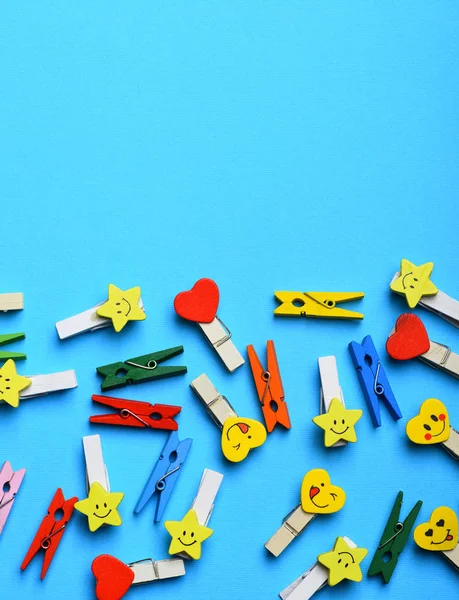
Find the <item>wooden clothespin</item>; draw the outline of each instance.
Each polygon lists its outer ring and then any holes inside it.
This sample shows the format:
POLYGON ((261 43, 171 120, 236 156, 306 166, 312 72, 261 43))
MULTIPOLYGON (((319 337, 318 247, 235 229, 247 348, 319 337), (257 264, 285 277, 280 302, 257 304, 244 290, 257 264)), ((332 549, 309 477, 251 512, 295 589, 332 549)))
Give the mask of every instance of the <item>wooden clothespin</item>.
POLYGON ((399 557, 403 550, 413 527, 422 505, 422 501, 417 502, 403 522, 400 521, 400 512, 403 500, 403 493, 401 490, 398 494, 380 541, 379 545, 374 555, 368 571, 369 576, 381 574, 385 583, 388 584, 397 565, 399 557), (385 557, 390 557, 387 561, 385 557))
POLYGON ((5 293, 0 295, 0 311, 7 312, 13 310, 22 310, 24 306, 23 293, 5 293))
POLYGON ((279 556, 285 549, 306 527, 318 514, 329 514, 337 512, 345 505, 346 495, 343 489, 331 483, 329 474, 323 469, 313 469, 304 476, 301 487, 301 503, 290 512, 284 519, 282 525, 268 541, 264 547, 275 557, 279 556))
POLYGON ((274 295, 282 304, 277 307, 274 311, 274 315, 279 316, 297 316, 327 318, 346 319, 363 319, 364 315, 360 313, 338 308, 337 304, 359 299, 364 297, 364 292, 299 292, 275 291, 274 295))
POLYGON ((394 420, 398 420, 403 417, 390 385, 385 371, 370 335, 367 335, 360 344, 354 341, 350 342, 349 347, 350 354, 360 382, 374 427, 381 427, 380 407, 379 405, 380 401, 385 404, 391 416, 394 420))
POLYGON ((421 320, 415 315, 411 313, 405 313, 398 317, 394 329, 392 330, 386 343, 386 350, 391 357, 397 360, 406 360, 417 357, 430 366, 434 368, 439 369, 459 379, 459 354, 452 352, 448 346, 429 340, 427 332, 421 320))
POLYGON ((324 443, 326 447, 335 447, 347 445, 347 442, 356 442, 357 438, 355 430, 355 425, 362 415, 362 410, 352 410, 346 409, 343 394, 339 381, 335 355, 318 358, 318 363, 321 382, 320 403, 320 415, 312 419, 315 424, 324 430, 324 443))
POLYGON ((183 558, 199 560, 201 556, 201 544, 213 534, 213 530, 207 527, 208 522, 213 511, 215 499, 224 476, 221 473, 207 469, 204 469, 197 495, 190 509, 181 521, 166 521, 164 524, 166 529, 172 538, 169 550, 169 555, 178 555, 183 558))
POLYGON ((65 339, 81 333, 93 331, 113 325, 116 332, 120 332, 129 321, 136 321, 146 319, 142 301, 140 297, 141 292, 140 287, 135 287, 124 291, 112 284, 108 286, 108 300, 72 317, 60 321, 56 323, 56 327, 60 340, 65 339))
POLYGON ((456 513, 449 507, 442 506, 435 509, 432 513, 428 522, 418 525, 414 532, 414 540, 417 545, 424 550, 440 552, 447 558, 456 569, 459 569, 458 521, 456 513))
POLYGON ((152 559, 144 559, 127 565, 110 555, 103 554, 96 557, 93 562, 91 568, 96 581, 96 598, 99 600, 121 600, 131 586, 142 584, 185 575, 185 567, 182 559, 169 559, 156 561, 152 559))
POLYGON ((201 400, 214 421, 222 431, 221 440, 221 446, 224 456, 232 462, 240 462, 245 459, 251 450, 264 444, 267 435, 265 427, 258 421, 238 416, 226 398, 217 391, 206 374, 202 374, 191 382, 190 386, 201 400))
POLYGON ((97 435, 83 437, 83 445, 85 457, 86 467, 87 489, 89 493, 86 499, 78 501, 75 505, 75 509, 88 517, 88 525, 91 532, 98 530, 103 525, 121 526, 122 522, 121 518, 117 509, 124 497, 124 493, 114 493, 110 492, 110 484, 107 471, 103 457, 100 436, 97 435))
POLYGON ((416 444, 426 445, 441 444, 457 461, 459 458, 459 432, 451 427, 448 412, 445 405, 438 399, 431 398, 423 401, 418 415, 408 421, 406 428, 406 432, 409 439, 416 444))
MULTIPOLYGON (((13 333, 11 334, 6 334, 0 335, 0 346, 6 345, 21 340, 25 339, 25 333, 13 333)), ((4 351, 0 351, 0 361, 6 361, 10 359, 18 360, 22 360, 26 359, 26 354, 22 353, 4 351)))
POLYGON ((191 290, 179 293, 174 299, 174 308, 177 314, 183 318, 197 323, 200 327, 210 344, 216 351, 230 372, 234 371, 245 362, 243 358, 231 340, 232 334, 217 315, 217 311, 219 303, 219 290, 217 284, 211 279, 204 278, 197 281, 191 290))
POLYGON ((434 266, 434 262, 430 262, 417 266, 403 258, 401 262, 400 272, 396 272, 391 282, 390 287, 391 290, 405 297, 410 308, 415 308, 418 304, 423 307, 433 312, 452 324, 456 327, 459 327, 459 301, 452 298, 440 290, 429 280, 434 266))
POLYGON ((307 600, 326 585, 333 586, 346 579, 356 582, 360 582, 363 577, 360 565, 369 551, 364 548, 357 548, 356 544, 348 537, 344 536, 336 539, 334 547, 332 551, 319 555, 318 560, 309 570, 304 573, 289 586, 278 594, 284 600, 307 600))
POLYGON ((14 472, 9 461, 5 461, 0 472, 0 536, 2 533, 14 503, 16 496, 21 485, 26 472, 26 468, 19 469, 18 471, 14 472))

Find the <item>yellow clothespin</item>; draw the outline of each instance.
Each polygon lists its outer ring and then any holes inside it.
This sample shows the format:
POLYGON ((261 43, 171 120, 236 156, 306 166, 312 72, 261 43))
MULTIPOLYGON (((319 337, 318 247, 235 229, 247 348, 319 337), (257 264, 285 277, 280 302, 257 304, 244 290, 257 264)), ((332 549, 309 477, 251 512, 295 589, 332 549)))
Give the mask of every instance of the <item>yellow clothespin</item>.
POLYGON ((336 307, 336 303, 347 302, 364 297, 364 292, 297 292, 277 291, 273 294, 282 304, 274 310, 274 315, 287 316, 298 316, 328 318, 351 319, 363 319, 364 315, 361 313, 350 311, 336 307))

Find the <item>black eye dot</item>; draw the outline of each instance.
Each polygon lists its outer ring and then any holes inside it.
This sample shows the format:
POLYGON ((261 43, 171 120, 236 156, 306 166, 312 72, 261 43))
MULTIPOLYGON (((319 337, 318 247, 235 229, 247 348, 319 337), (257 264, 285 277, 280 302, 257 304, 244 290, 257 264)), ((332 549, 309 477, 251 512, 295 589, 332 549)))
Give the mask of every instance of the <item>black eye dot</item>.
POLYGON ((319 484, 322 486, 320 487, 324 487, 324 483, 319 484))
POLYGON ((445 525, 445 521, 442 519, 440 520, 435 524, 439 527, 444 527, 445 525))
POLYGON ((343 418, 342 422, 343 426, 345 424, 345 420, 343 418))
POLYGON ((116 312, 118 313, 116 314, 120 314, 123 312, 120 310, 116 312))
POLYGON ((345 566, 345 568, 348 568, 349 564, 350 563, 346 563, 345 566))
POLYGON ((97 503, 96 505, 96 510, 100 509, 99 508, 99 506, 97 503))
POLYGON ((438 422, 439 419, 438 418, 436 415, 431 415, 430 417, 434 422, 438 422))
POLYGON ((117 301, 116 306, 120 306, 120 304, 122 303, 118 302, 117 301))
POLYGON ((186 530, 183 531, 183 536, 186 536, 186 530))
POLYGON ((433 531, 434 530, 430 529, 425 532, 425 536, 430 537, 434 536, 433 535, 433 531))
POLYGON ((414 286, 412 285, 409 286, 411 287, 409 288, 414 289, 414 286))
POLYGON ((338 560, 338 564, 340 564, 342 559, 341 558, 338 560))
POLYGON ((194 532, 192 532, 191 535, 192 539, 194 536, 194 532))
POLYGON ((249 435, 248 438, 249 439, 251 439, 253 437, 249 435))
POLYGON ((10 380, 10 378, 6 378, 5 381, 9 382, 10 380))
POLYGON ((11 388, 7 386, 6 389, 6 390, 10 390, 11 388))
POLYGON ((423 426, 425 430, 430 431, 431 431, 431 427, 427 424, 424 424, 423 426))
POLYGON ((104 503, 104 507, 107 508, 107 503, 104 503))
POLYGON ((418 278, 413 278, 415 282, 418 282, 418 278))
POLYGON ((337 423, 336 419, 335 421, 334 419, 334 425, 338 424, 337 423))

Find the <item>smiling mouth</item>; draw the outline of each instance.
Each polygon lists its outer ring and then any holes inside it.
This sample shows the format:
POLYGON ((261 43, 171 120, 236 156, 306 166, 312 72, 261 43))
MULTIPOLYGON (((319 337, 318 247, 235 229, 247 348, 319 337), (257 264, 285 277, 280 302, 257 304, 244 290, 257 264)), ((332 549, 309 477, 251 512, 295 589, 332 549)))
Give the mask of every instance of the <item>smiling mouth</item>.
POLYGON ((346 429, 341 432, 339 432, 335 431, 332 427, 331 430, 332 432, 338 435, 341 435, 345 433, 349 428, 350 427, 346 427, 346 429))
POLYGON ((450 532, 451 532, 451 529, 447 529, 447 534, 444 540, 439 542, 437 542, 431 541, 431 545, 438 545, 442 544, 447 541, 451 541, 454 539, 450 532))
POLYGON ((239 450, 241 445, 240 443, 238 444, 232 447, 236 450, 239 450))
POLYGON ((192 540, 194 541, 188 544, 182 541, 180 537, 178 539, 182 545, 189 547, 190 546, 194 545, 196 542, 196 540, 192 540))
POLYGON ((131 310, 131 305, 128 300, 126 300, 123 296, 122 300, 128 305, 128 310, 126 314, 124 315, 127 316, 128 316, 131 310))
POLYGON ((405 284, 405 279, 409 276, 414 274, 411 272, 409 273, 408 273, 403 277, 402 282, 402 284, 404 288, 405 289, 408 287, 405 284))
POLYGON ((443 434, 444 431, 446 426, 446 421, 443 421, 443 427, 441 432, 437 434, 432 435, 432 437, 437 437, 443 434))
POLYGON ((110 508, 109 511, 105 514, 107 515, 101 516, 100 516, 96 513, 94 511, 93 515, 101 519, 103 519, 107 517, 112 511, 110 508))
POLYGON ((324 505, 320 505, 315 502, 313 498, 315 496, 320 493, 320 489, 315 486, 311 486, 309 493, 310 499, 313 504, 317 507, 320 508, 324 508, 329 506, 328 504, 324 505))

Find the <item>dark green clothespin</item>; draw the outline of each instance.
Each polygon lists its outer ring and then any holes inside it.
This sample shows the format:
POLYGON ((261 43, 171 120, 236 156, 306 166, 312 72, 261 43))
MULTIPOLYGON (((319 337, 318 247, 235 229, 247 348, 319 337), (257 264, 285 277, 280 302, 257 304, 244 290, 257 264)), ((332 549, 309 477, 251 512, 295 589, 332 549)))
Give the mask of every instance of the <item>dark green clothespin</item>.
MULTIPOLYGON (((0 335, 0 346, 8 344, 17 341, 25 339, 25 333, 13 333, 9 334, 0 335)), ((0 351, 0 361, 5 361, 9 359, 20 360, 26 359, 26 354, 22 353, 12 352, 8 352, 0 351)))
POLYGON ((101 390, 108 390, 124 386, 130 383, 135 384, 178 375, 184 374, 188 371, 186 366, 171 366, 167 367, 159 366, 159 364, 183 352, 183 346, 179 346, 168 349, 137 357, 129 359, 123 362, 119 362, 103 366, 97 368, 97 373, 105 377, 101 385, 101 390))
POLYGON ((401 490, 398 494, 388 521, 368 571, 368 576, 372 576, 381 573, 385 583, 389 582, 397 564, 398 559, 406 544, 411 531, 422 505, 422 501, 418 501, 408 515, 403 523, 399 520, 403 497, 403 493, 401 490))

